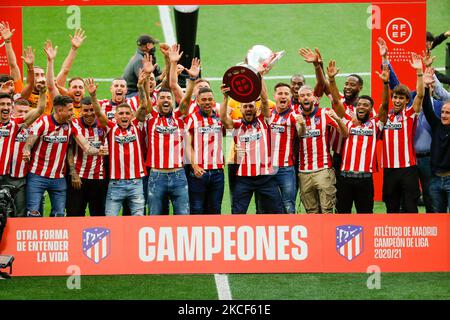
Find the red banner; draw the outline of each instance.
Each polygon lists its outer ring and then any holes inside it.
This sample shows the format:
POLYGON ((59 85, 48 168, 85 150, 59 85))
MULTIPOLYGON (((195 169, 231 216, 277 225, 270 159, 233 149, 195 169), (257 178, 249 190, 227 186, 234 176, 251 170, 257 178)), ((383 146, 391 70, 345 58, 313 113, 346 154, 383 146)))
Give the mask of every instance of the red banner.
MULTIPOLYGON (((15 29, 14 34, 11 41, 12 41, 13 47, 19 67, 22 73, 22 62, 21 58, 22 54, 22 8, 18 7, 6 7, 0 6, 0 21, 8 21, 11 30, 15 29)), ((8 61, 6 55, 5 44, 2 38, 0 36, 0 74, 10 74, 10 69, 8 65, 8 61)))
POLYGON ((366 272, 368 266, 376 266, 385 272, 427 272, 450 271, 450 257, 449 238, 450 216, 445 214, 417 215, 257 215, 235 216, 172 216, 61 218, 11 218, 5 231, 0 252, 14 256, 14 275, 23 276, 66 275, 69 266, 78 266, 84 275, 119 274, 228 273, 366 272))
MULTIPOLYGON (((416 80, 415 70, 411 68, 409 63, 411 56, 411 52, 421 53, 425 48, 426 16, 426 1, 419 1, 407 3, 402 3, 397 1, 390 3, 383 1, 375 1, 372 6, 372 38, 371 80, 372 96, 376 102, 375 106, 377 109, 381 102, 382 90, 382 83, 375 71, 381 72, 381 66, 382 62, 377 43, 377 39, 380 37, 386 41, 389 52, 388 57, 393 68, 400 82, 408 86, 411 90, 415 90, 416 80)), ((381 168, 379 172, 374 174, 375 194, 374 200, 378 201, 382 201, 382 195, 383 173, 381 168)), ((378 159, 381 159, 382 142, 379 142, 377 148, 378 159)))

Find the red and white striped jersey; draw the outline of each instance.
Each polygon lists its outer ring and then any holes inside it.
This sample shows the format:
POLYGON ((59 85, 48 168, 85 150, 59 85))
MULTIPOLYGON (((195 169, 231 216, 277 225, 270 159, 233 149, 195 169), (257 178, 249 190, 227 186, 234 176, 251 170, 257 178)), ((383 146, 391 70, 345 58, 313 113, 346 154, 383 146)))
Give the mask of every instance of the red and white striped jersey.
POLYGON ((329 134, 328 126, 331 126, 337 129, 338 125, 331 117, 326 114, 326 109, 320 108, 316 108, 316 111, 309 115, 304 115, 306 127, 306 133, 300 138, 299 157, 300 162, 299 167, 300 172, 312 172, 332 167, 332 163, 330 155, 329 134))
POLYGON ((377 118, 373 118, 362 124, 354 124, 351 117, 346 116, 346 119, 343 120, 348 129, 349 135, 344 141, 344 144, 342 150, 342 160, 341 171, 350 171, 371 173, 374 172, 374 160, 376 156, 376 150, 377 140, 381 138, 383 127, 383 123, 377 118))
POLYGON ((29 168, 29 163, 23 160, 23 148, 25 144, 29 134, 30 128, 22 127, 14 139, 12 149, 13 147, 11 162, 11 172, 10 170, 11 177, 18 178, 22 178, 26 176, 28 172, 29 168))
POLYGON ((183 168, 184 144, 185 127, 183 121, 177 112, 172 113, 166 117, 153 110, 147 117, 144 128, 145 128, 147 139, 147 153, 146 166, 151 168, 162 169, 183 168))
POLYGON ((271 147, 270 128, 263 115, 258 115, 252 123, 247 123, 244 119, 234 120, 233 119, 234 129, 233 135, 236 146, 242 151, 243 155, 240 157, 238 152, 237 162, 240 166, 237 172, 237 176, 255 176, 272 174, 274 173, 271 156, 271 147))
POLYGON ((67 149, 71 135, 77 136, 78 132, 74 127, 72 123, 67 123, 61 124, 57 123, 52 114, 41 117, 32 127, 29 134, 38 136, 39 137, 31 152, 30 172, 47 178, 63 178, 65 173, 67 149))
MULTIPOLYGON (((87 155, 79 145, 75 143, 73 150, 75 169, 81 178, 88 179, 104 179, 104 161, 102 156, 91 155, 87 155)), ((92 127, 86 126, 82 118, 78 118, 73 121, 75 127, 80 135, 84 136, 91 146, 98 149, 103 146, 106 139, 106 128, 103 127, 96 121, 92 127)))
POLYGON ((116 124, 116 122, 110 120, 108 123, 107 133, 109 156, 110 179, 136 179, 141 178, 146 175, 144 164, 143 156, 140 144, 140 137, 142 133, 141 129, 139 127, 139 123, 136 119, 131 123, 129 127, 125 129, 116 124))
POLYGON ((296 133, 296 126, 295 113, 290 109, 285 110, 285 111, 279 114, 274 108, 271 113, 270 124, 271 133, 272 161, 273 166, 278 167, 292 166, 294 163, 293 144, 296 133))
POLYGON ((10 168, 11 160, 13 152, 13 147, 14 141, 18 133, 21 128, 24 121, 23 117, 19 118, 11 118, 7 124, 0 123, 0 175, 6 175, 10 173, 10 168))
POLYGON ((413 107, 409 107, 396 114, 390 112, 388 116, 387 122, 384 127, 383 140, 383 147, 382 168, 402 168, 416 165, 416 157, 414 147, 414 139, 417 122, 417 115, 415 112, 413 107))
MULTIPOLYGON (((109 99, 104 99, 106 100, 99 100, 99 104, 103 113, 105 114, 109 121, 110 120, 114 119, 114 117, 116 112, 116 108, 118 104, 109 99)), ((138 96, 133 96, 135 97, 127 98, 124 102, 130 105, 133 112, 137 111, 139 107, 139 100, 138 96)))
POLYGON ((223 169, 224 159, 222 148, 222 144, 224 132, 222 124, 217 113, 212 113, 211 117, 204 116, 199 110, 189 115, 186 120, 186 129, 192 137, 192 146, 194 153, 194 163, 199 165, 202 168, 206 170, 215 169, 223 169))
MULTIPOLYGON (((330 128, 330 135, 332 150, 336 153, 341 154, 343 145, 345 140, 339 133, 338 130, 334 129, 335 128, 330 128)), ((351 117, 349 118, 354 118, 356 115, 356 108, 355 106, 351 104, 347 104, 344 99, 344 96, 341 95, 341 100, 345 110, 345 115, 351 117)), ((374 109, 372 109, 372 112, 371 117, 376 117, 376 113, 374 109)), ((333 108, 334 110, 334 105, 333 108)))

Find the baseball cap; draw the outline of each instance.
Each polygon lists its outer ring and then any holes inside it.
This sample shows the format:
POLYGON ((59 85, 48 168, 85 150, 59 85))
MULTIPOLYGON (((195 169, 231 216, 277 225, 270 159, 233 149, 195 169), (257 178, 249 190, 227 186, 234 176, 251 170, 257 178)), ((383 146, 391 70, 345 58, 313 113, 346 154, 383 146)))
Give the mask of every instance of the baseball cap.
POLYGON ((158 44, 159 42, 159 40, 155 39, 149 35, 145 34, 140 36, 139 37, 137 40, 137 45, 139 46, 144 45, 148 43, 158 44))

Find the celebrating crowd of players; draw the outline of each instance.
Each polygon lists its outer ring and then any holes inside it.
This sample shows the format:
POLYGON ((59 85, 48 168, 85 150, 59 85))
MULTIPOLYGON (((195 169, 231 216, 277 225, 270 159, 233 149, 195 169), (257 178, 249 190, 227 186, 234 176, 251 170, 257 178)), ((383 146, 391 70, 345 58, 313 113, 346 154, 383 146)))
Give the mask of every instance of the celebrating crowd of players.
POLYGON ((27 68, 26 83, 23 83, 12 45, 13 34, 7 22, 1 22, 0 34, 4 41, 11 75, 0 75, 0 185, 14 185, 16 216, 42 216, 44 193, 48 192, 52 206, 51 216, 84 216, 88 205, 90 215, 116 216, 124 206, 124 215, 168 214, 171 202, 174 214, 220 214, 225 183, 223 141, 228 130, 232 136, 231 154, 227 165, 232 214, 245 214, 254 194, 257 213, 295 213, 297 193, 307 213, 350 213, 354 204, 358 213, 373 213, 374 189, 372 174, 378 169, 376 153, 377 140, 382 140, 383 150, 381 164, 384 169, 383 198, 388 213, 418 212, 418 200, 422 190, 427 212, 447 212, 450 202, 450 108, 449 95, 438 81, 431 66, 433 59, 427 50, 422 57, 413 53, 410 64, 417 74, 416 90, 412 92, 398 81, 389 62, 386 43, 380 38, 378 42, 383 63, 379 76, 383 89, 380 107, 375 109, 373 97, 361 94, 363 79, 355 74, 347 76, 342 95, 334 82, 339 70, 333 59, 324 67, 319 50, 299 49, 299 55, 314 67, 317 82, 314 88, 308 87, 302 75, 294 75, 289 83, 277 83, 273 90, 273 102, 269 97, 264 78, 269 69, 262 66, 257 70, 262 80, 262 90, 257 102, 239 103, 228 97, 230 87, 221 85, 223 99, 217 104, 208 81, 200 78, 200 61, 195 57, 189 70, 178 64, 182 54, 178 45, 160 44, 148 35, 138 37, 136 53, 125 69, 124 76, 112 80, 110 99, 97 99, 97 86, 92 78, 74 77, 66 81, 77 52, 86 37, 82 30, 77 30, 71 38, 72 47, 55 79, 53 67, 57 49, 49 40, 44 46, 47 62, 46 70, 34 65, 34 49, 27 47, 22 58, 27 68), (162 70, 157 66, 154 54, 158 44, 166 63, 162 70), (190 76, 185 91, 178 84, 178 76, 183 70, 190 76), (327 103, 322 97, 331 99, 331 108, 320 106, 327 103))

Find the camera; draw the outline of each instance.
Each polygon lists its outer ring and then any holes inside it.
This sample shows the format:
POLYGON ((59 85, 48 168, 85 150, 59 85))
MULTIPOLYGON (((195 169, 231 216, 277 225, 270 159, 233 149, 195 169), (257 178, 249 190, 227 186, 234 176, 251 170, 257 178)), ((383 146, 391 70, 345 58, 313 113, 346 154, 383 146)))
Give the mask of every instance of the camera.
MULTIPOLYGON (((4 185, 0 191, 0 244, 2 239, 4 231, 6 227, 7 221, 8 216, 13 216, 15 212, 14 199, 11 193, 16 187, 9 185, 4 185)), ((10 269, 10 273, 12 272, 12 264, 14 260, 14 257, 9 255, 0 255, 0 270, 9 267, 10 269)), ((0 279, 6 278, 10 278, 10 275, 7 273, 0 271, 0 279)))

